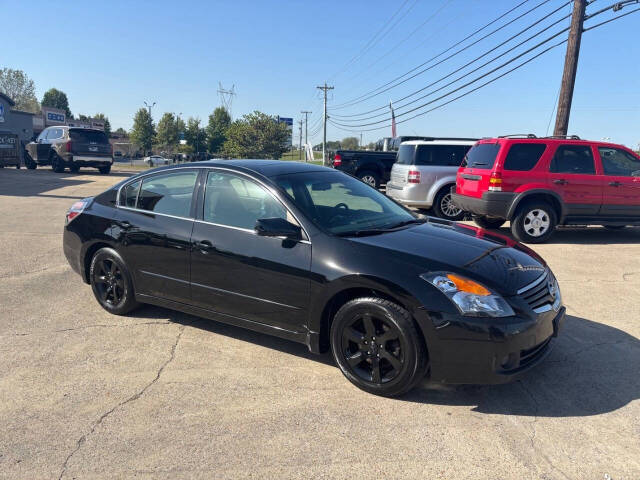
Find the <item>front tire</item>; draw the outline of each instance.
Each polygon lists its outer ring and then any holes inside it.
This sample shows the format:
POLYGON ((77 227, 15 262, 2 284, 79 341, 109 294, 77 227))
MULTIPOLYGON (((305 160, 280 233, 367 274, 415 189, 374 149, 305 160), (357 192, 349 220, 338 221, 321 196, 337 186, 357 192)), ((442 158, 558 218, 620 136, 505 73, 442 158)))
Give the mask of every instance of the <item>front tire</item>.
POLYGON ((377 189, 380 187, 380 178, 378 174, 372 171, 368 171, 364 171, 358 172, 357 176, 360 180, 369 185, 377 189))
POLYGON ((451 221, 459 221, 464 218, 465 212, 461 209, 453 204, 452 199, 451 191, 450 187, 444 187, 439 191, 434 200, 433 209, 436 216, 451 221))
POLYGON ((30 155, 25 155, 25 165, 27 169, 33 170, 37 168, 37 166, 36 162, 32 159, 30 155))
POLYGON ((486 229, 497 229, 501 227, 506 221, 503 219, 498 218, 494 218, 483 216, 473 215, 472 217, 475 223, 480 227, 486 229))
POLYGON ((332 353, 337 364, 347 379, 359 388, 373 394, 390 397, 402 395, 411 389, 424 378, 428 365, 427 351, 422 337, 408 311, 393 302, 375 297, 366 297, 352 300, 343 305, 335 315, 331 326, 330 337, 332 353))
POLYGON ((65 169, 65 165, 63 160, 56 153, 52 153, 50 156, 50 160, 53 172, 58 173, 63 173, 65 169))
POLYGON ((118 253, 113 248, 103 248, 98 250, 92 259, 90 267, 90 279, 91 285, 94 295, 101 306, 110 313, 117 315, 123 315, 130 312, 140 305, 135 299, 133 284, 128 268, 118 253))
POLYGON ((513 235, 518 241, 526 243, 541 243, 547 241, 553 233, 557 224, 557 217, 554 208, 547 203, 541 202, 532 202, 519 208, 511 223, 511 231, 513 235))
POLYGON ((99 167, 98 168, 99 172, 102 174, 109 174, 111 169, 111 165, 107 165, 109 166, 99 167))

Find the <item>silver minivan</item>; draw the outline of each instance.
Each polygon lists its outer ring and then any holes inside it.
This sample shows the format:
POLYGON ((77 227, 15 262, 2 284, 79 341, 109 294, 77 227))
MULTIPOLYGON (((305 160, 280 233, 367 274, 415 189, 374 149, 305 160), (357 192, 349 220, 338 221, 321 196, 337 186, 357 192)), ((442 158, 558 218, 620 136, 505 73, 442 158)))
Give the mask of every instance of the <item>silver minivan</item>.
POLYGON ((398 150, 396 162, 392 168, 389 181, 386 186, 386 192, 388 196, 405 205, 422 209, 432 208, 435 214, 440 217, 451 220, 461 220, 465 213, 451 202, 451 188, 455 186, 457 170, 467 152, 475 143, 476 139, 435 139, 433 140, 418 140, 402 142, 398 150))

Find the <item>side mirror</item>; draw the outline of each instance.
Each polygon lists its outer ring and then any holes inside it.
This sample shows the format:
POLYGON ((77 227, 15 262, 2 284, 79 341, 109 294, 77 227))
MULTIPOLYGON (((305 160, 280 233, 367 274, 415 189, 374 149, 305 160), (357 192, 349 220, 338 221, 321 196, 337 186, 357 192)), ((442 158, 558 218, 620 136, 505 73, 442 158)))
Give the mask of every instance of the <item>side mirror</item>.
POLYGON ((256 233, 261 236, 276 237, 286 237, 286 238, 298 240, 302 238, 301 229, 300 227, 282 218, 265 218, 256 220, 255 229, 256 233))

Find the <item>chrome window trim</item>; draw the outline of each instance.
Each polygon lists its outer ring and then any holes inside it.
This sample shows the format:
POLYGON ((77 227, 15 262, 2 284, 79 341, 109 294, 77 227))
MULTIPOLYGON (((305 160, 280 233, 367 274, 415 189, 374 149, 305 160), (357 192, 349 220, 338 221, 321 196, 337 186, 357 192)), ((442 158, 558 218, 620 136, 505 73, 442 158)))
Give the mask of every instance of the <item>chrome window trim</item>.
MULTIPOLYGON (((243 232, 258 236, 257 232, 254 230, 238 227, 216 223, 198 219, 193 220, 197 223, 210 225, 218 227, 226 228, 243 232)), ((291 240, 299 243, 312 245, 310 241, 305 239, 295 240, 287 237, 281 236, 276 237, 270 237, 272 238, 276 238, 284 240, 291 240)))
MULTIPOLYGON (((193 169, 197 171, 204 169, 207 170, 220 170, 243 176, 257 183, 262 187, 277 201, 282 204, 286 211, 294 217, 307 239, 296 240, 300 243, 311 244, 310 237, 303 224, 299 219, 272 190, 273 187, 259 180, 244 172, 224 167, 207 165, 193 166, 182 166, 157 172, 147 172, 125 182, 118 188, 116 196, 116 208, 120 208, 137 212, 190 220, 201 223, 209 224, 222 227, 230 228, 255 234, 255 230, 246 229, 227 225, 223 225, 196 219, 192 217, 181 217, 145 210, 120 205, 120 198, 121 190, 126 186, 137 181, 141 180, 141 185, 138 191, 138 196, 145 177, 163 173, 176 172, 193 169)), ((206 194, 206 183, 207 179, 205 177, 204 184, 205 196, 206 194)), ((286 238, 284 237, 273 237, 276 238, 286 238)), ((194 185, 194 194, 196 189, 194 185)))
POLYGON ((529 284, 517 290, 516 294, 519 295, 533 288, 541 283, 547 278, 548 274, 548 270, 535 280, 529 284))

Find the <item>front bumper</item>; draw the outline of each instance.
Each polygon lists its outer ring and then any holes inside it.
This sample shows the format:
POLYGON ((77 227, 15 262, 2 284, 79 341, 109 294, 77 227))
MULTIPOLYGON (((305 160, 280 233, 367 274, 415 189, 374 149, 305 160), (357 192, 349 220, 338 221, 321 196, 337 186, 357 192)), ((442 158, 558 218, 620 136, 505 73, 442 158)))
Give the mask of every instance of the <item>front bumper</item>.
POLYGON ((465 211, 477 215, 508 219, 508 213, 515 197, 515 194, 510 192, 484 192, 481 198, 472 197, 455 193, 452 193, 452 200, 455 205, 465 211))
POLYGON ((428 188, 427 184, 413 184, 397 185, 389 181, 386 186, 386 195, 398 202, 404 205, 425 208, 429 208, 432 206, 432 202, 428 200, 428 188))
POLYGON ((446 314, 435 314, 424 311, 417 315, 418 322, 425 333, 431 365, 431 380, 439 382, 457 384, 498 384, 511 382, 530 369, 542 362, 551 350, 554 339, 558 334, 565 317, 565 307, 561 306, 557 311, 553 309, 532 317, 523 316, 484 320, 446 314))

